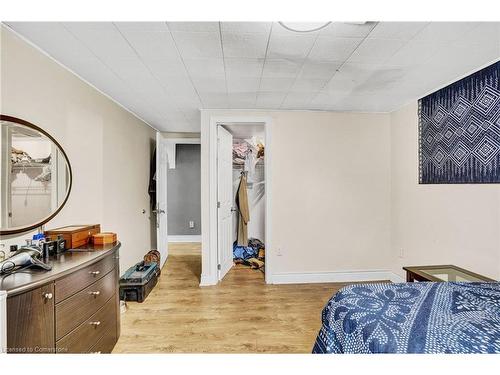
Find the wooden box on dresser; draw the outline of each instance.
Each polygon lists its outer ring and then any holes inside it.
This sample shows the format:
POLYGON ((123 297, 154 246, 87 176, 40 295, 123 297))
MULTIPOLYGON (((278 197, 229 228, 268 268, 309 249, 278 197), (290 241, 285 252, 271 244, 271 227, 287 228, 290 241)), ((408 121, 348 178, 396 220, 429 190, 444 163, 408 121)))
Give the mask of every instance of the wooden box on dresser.
POLYGON ((7 349, 9 353, 110 353, 119 338, 120 331, 119 284, 119 252, 120 242, 112 245, 104 245, 94 249, 79 249, 66 252, 51 260, 52 270, 47 272, 33 271, 13 274, 6 277, 0 282, 0 290, 7 290, 7 349))

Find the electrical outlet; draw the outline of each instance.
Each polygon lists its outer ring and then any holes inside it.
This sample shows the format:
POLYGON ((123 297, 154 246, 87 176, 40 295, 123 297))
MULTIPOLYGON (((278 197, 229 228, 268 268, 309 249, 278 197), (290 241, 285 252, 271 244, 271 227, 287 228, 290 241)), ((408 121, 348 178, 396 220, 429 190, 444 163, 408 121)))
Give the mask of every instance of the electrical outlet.
POLYGON ((194 221, 189 221, 189 228, 192 229, 195 227, 194 221))
POLYGON ((276 251, 276 255, 278 256, 282 256, 281 248, 277 248, 276 251))
POLYGON ((404 258, 404 249, 402 248, 400 248, 399 258, 404 258))

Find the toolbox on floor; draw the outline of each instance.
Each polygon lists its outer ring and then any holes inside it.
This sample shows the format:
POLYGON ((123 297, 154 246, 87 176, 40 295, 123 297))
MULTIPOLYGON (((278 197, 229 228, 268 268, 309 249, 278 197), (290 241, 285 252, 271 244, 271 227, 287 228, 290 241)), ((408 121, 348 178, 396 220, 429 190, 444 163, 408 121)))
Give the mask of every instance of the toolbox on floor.
POLYGON ((151 291, 156 285, 161 272, 157 263, 153 262, 148 264, 141 262, 128 269, 120 279, 120 289, 119 287, 120 300, 143 302, 151 291))

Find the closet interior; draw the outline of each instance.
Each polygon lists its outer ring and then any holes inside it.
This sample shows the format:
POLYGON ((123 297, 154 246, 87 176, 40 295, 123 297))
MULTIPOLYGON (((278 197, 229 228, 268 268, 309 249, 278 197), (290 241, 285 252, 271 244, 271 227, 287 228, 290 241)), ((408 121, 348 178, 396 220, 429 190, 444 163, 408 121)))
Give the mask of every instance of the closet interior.
POLYGON ((225 126, 233 135, 232 165, 233 187, 233 260, 236 268, 249 268, 265 273, 265 201, 266 197, 265 190, 265 132, 264 125, 256 124, 237 124, 225 126))

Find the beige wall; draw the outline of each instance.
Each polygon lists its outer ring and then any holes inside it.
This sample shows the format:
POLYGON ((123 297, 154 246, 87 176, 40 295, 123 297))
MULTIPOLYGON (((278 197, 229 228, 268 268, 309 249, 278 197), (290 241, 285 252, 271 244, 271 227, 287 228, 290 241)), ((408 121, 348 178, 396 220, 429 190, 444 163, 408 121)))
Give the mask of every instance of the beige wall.
MULTIPOLYGON (((208 209, 210 191, 209 184, 210 150, 209 146, 210 120, 211 116, 269 116, 272 120, 270 135, 265 141, 270 153, 271 177, 266 183, 266 194, 270 197, 272 238, 266 247, 266 256, 271 258, 273 274, 292 274, 345 271, 386 270, 390 268, 390 134, 389 114, 364 114, 298 111, 267 112, 249 111, 202 111, 202 221, 204 254, 208 253, 210 215, 208 209), (278 257, 278 248, 282 255, 278 257)), ((209 259, 204 255, 203 271, 205 280, 210 280, 209 259)))
MULTIPOLYGON (((154 143, 155 131, 147 125, 52 60, 35 49, 2 26, 1 33, 1 113, 22 118, 43 128, 58 140, 68 155, 73 171, 73 188, 68 202, 59 215, 46 225, 47 228, 77 223, 101 223, 103 230, 116 231, 122 244, 121 261, 121 272, 141 259, 143 254, 149 250, 154 239, 149 214, 149 197, 147 191, 149 175, 149 161, 154 143), (142 208, 147 212, 142 214, 142 208)), ((2 243, 22 243, 31 233, 25 233, 17 236, 2 236, 2 243)))
POLYGON ((413 103, 391 114, 391 164, 392 176, 391 180, 392 200, 392 259, 393 272, 403 275, 402 265, 437 264, 454 264, 500 280, 500 188, 499 184, 457 185, 418 185, 418 129, 417 104, 413 103))

